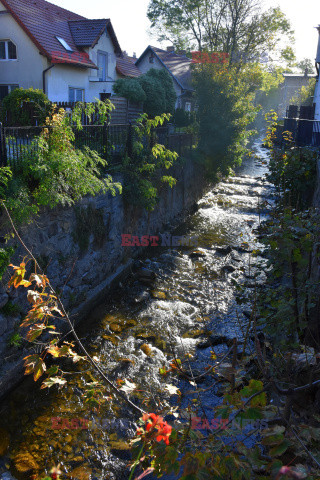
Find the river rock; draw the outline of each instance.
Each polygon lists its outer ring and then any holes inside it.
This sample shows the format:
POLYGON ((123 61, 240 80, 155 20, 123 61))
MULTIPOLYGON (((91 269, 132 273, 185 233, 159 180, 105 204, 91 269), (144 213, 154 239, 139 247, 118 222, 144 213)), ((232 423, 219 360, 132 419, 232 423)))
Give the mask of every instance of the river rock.
POLYGON ((4 307, 8 302, 9 301, 9 297, 7 293, 0 293, 0 309, 4 307))
POLYGON ((28 478, 33 474, 39 470, 39 466, 32 455, 28 452, 21 452, 14 457, 14 466, 19 475, 23 475, 26 478, 28 478))
POLYGON ((137 280, 145 285, 150 286, 152 286, 156 279, 156 273, 146 268, 141 268, 135 272, 134 277, 137 280))
POLYGON ((90 480, 92 473, 91 469, 86 465, 82 465, 78 467, 77 467, 70 472, 69 477, 73 480, 90 480))
POLYGON ((2 475, 0 475, 0 480, 17 480, 9 473, 11 472, 6 472, 2 473, 2 475))
POLYGON ((232 247, 230 246, 225 246, 221 247, 218 247, 216 248, 216 252, 222 255, 227 255, 231 253, 232 251, 232 247))
POLYGON ((152 298, 161 300, 165 300, 166 299, 166 295, 165 292, 159 291, 153 291, 151 292, 152 298))
POLYGON ((120 440, 116 441, 110 441, 109 446, 110 444, 110 452, 117 457, 124 460, 130 460, 131 458, 131 452, 130 445, 123 441, 118 441, 120 440))
POLYGON ((0 315, 0 336, 2 336, 6 331, 8 327, 7 324, 7 320, 4 316, 0 315))
POLYGON ((227 337, 222 335, 213 335, 215 336, 210 336, 207 340, 198 344, 197 343, 197 348, 204 349, 204 348, 213 347, 218 345, 225 344, 230 347, 233 343, 233 339, 227 337))
POLYGON ((192 258, 205 258, 206 256, 206 255, 205 251, 201 249, 196 249, 198 250, 195 250, 189 254, 189 257, 192 258))
POLYGON ((0 429, 0 457, 4 456, 9 446, 10 442, 10 437, 9 433, 5 430, 4 429, 0 429))
POLYGON ((221 270, 222 273, 231 273, 235 271, 237 269, 234 266, 230 265, 226 265, 222 267, 221 270))

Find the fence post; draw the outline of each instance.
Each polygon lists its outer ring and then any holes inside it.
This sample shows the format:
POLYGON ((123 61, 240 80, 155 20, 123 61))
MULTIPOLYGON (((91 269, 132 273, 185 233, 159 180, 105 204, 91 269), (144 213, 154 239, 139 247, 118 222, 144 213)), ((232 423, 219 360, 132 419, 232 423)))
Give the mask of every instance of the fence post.
POLYGON ((104 154, 104 158, 107 162, 108 158, 108 131, 109 127, 108 122, 104 122, 103 127, 103 138, 104 154))
POLYGON ((0 121, 0 166, 7 166, 7 155, 6 142, 3 125, 0 121))
POLYGON ((132 125, 131 120, 128 124, 128 128, 127 143, 127 153, 128 157, 132 158, 133 148, 133 138, 132 125))

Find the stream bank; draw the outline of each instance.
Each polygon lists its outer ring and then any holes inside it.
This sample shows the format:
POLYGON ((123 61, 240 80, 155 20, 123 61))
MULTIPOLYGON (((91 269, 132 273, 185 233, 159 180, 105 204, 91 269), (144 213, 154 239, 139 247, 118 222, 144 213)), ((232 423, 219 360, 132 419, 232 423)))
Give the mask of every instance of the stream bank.
MULTIPOLYGON (((146 250, 141 247, 122 247, 122 235, 131 233, 140 237, 147 234, 154 235, 180 223, 195 207, 197 201, 208 186, 203 171, 193 159, 187 158, 169 171, 178 181, 174 188, 165 187, 161 189, 159 201, 156 209, 152 212, 126 205, 121 195, 112 196, 111 194, 85 198, 74 207, 49 209, 45 210, 29 224, 18 229, 27 246, 31 247, 55 289, 59 292, 67 309, 77 323, 91 311, 92 307, 108 295, 109 288, 117 284, 130 268, 133 259, 146 250)), ((18 333, 20 324, 29 307, 23 292, 8 290, 6 286, 10 276, 8 271, 0 283, 0 399, 23 378, 22 358, 29 353, 27 342, 21 342, 18 333)), ((18 265, 25 256, 25 251, 13 238, 9 244, 17 248, 11 262, 18 265)), ((4 213, 0 211, 0 239, 11 231, 4 213)), ((121 182, 121 178, 115 176, 113 180, 121 182)))
MULTIPOLYGON (((133 400, 140 402, 153 395, 164 400, 170 396, 164 392, 164 385, 169 382, 159 374, 159 368, 169 368, 173 353, 179 357, 191 356, 194 369, 201 372, 209 363, 212 341, 216 340, 215 354, 224 354, 228 349, 228 342, 236 337, 240 346, 243 340, 250 302, 239 304, 239 286, 251 296, 254 277, 256 282, 264 283, 264 274, 256 265, 264 260, 251 254, 261 248, 254 231, 266 215, 272 203, 273 189, 263 178, 267 171, 267 152, 257 143, 254 147, 259 158, 247 159, 237 173, 208 192, 198 203, 198 211, 174 232, 178 236, 197 238, 198 247, 169 248, 165 247, 153 247, 141 264, 137 264, 131 276, 120 284, 110 298, 106 298, 91 311, 86 320, 79 328, 82 339, 115 381, 126 379, 137 384, 139 389, 132 394, 133 400), (143 281, 139 272, 142 266, 155 274, 152 283, 143 281)), ((0 428, 10 436, 9 446, 2 464, 4 471, 8 464, 17 479, 27 478, 28 472, 21 472, 21 465, 27 465, 31 474, 33 470, 48 472, 53 465, 59 463, 70 478, 102 479, 119 480, 128 478, 128 463, 130 459, 128 440, 134 436, 136 423, 128 407, 112 400, 95 413, 90 413, 84 401, 81 371, 74 367, 68 386, 62 391, 42 391, 29 378, 1 404, 0 428), (77 428, 71 428, 71 420, 78 420, 77 428)), ((219 392, 213 387, 202 394, 203 403, 212 408, 220 402, 219 392)), ((178 386, 183 393, 187 386, 181 381, 178 386)))

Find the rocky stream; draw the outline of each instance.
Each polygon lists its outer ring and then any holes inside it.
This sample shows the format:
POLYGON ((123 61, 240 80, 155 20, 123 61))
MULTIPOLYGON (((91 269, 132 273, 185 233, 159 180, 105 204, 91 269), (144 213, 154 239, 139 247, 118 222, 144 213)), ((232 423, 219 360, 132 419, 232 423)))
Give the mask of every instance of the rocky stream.
MULTIPOLYGON (((227 351, 233 338, 237 338, 239 351, 243 346, 244 333, 250 312, 250 301, 238 305, 239 290, 250 298, 256 283, 264 283, 264 272, 259 265, 264 262, 256 229, 271 208, 274 189, 265 179, 268 167, 268 153, 258 141, 254 146, 256 155, 245 160, 235 175, 215 186, 198 202, 198 211, 173 233, 195 239, 198 246, 170 247, 150 247, 129 276, 104 302, 93 309, 89 317, 79 327, 81 338, 114 381, 126 380, 138 386, 131 396, 137 403, 146 397, 159 396, 175 404, 177 395, 171 395, 165 388, 166 383, 175 384, 182 392, 180 401, 184 403, 193 387, 187 380, 179 380, 175 377, 164 379, 158 370, 164 367, 168 368, 173 357, 190 359, 190 366, 194 372, 201 373, 209 365, 213 344, 215 354, 219 356, 227 351)), ((127 479, 130 454, 128 442, 135 434, 137 418, 128 407, 115 399, 107 402, 96 412, 91 412, 84 400, 81 367, 69 364, 68 386, 60 390, 43 390, 28 377, 0 405, 0 480, 27 479, 36 471, 41 473, 48 472, 53 465, 60 464, 68 478, 83 480, 114 480, 127 479)), ((212 408, 220 402, 219 387, 210 387, 210 380, 203 376, 201 400, 203 404, 212 408)), ((220 375, 226 375, 221 367, 220 375)))

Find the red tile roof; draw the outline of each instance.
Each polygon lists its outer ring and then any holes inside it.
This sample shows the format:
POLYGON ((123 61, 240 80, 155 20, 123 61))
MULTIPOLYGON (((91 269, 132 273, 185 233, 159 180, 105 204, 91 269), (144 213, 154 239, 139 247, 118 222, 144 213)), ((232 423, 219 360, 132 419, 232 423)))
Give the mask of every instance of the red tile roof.
POLYGON ((117 58, 117 62, 116 69, 118 74, 122 76, 129 77, 138 77, 142 75, 142 73, 131 58, 127 56, 123 56, 122 58, 117 58))
POLYGON ((79 33, 77 29, 77 23, 84 24, 84 29, 83 38, 88 43, 89 32, 93 34, 91 38, 97 33, 96 38, 92 41, 98 40, 103 32, 102 25, 107 26, 107 21, 109 27, 115 48, 120 54, 121 50, 114 34, 110 20, 89 20, 84 17, 52 4, 44 0, 1 0, 6 9, 11 13, 13 17, 44 55, 53 63, 64 63, 91 68, 97 68, 95 64, 90 60, 89 55, 81 50, 81 46, 91 46, 90 43, 87 45, 81 45, 81 41, 79 33), (61 37, 66 41, 74 52, 68 52, 55 37, 61 37), (94 31, 90 30, 94 26, 94 31))

